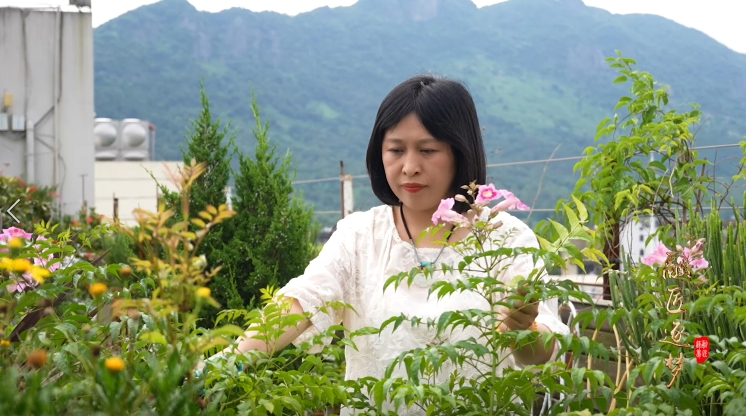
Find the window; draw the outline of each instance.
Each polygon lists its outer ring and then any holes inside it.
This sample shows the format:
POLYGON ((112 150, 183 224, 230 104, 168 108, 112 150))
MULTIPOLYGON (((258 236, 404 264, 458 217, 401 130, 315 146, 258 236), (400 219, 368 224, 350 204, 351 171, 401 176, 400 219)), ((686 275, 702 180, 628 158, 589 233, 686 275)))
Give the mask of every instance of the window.
POLYGON ((645 253, 644 249, 640 249, 640 256, 644 256, 645 253))
POLYGON ((645 238, 645 236, 641 234, 639 238, 640 242, 644 242, 645 238))

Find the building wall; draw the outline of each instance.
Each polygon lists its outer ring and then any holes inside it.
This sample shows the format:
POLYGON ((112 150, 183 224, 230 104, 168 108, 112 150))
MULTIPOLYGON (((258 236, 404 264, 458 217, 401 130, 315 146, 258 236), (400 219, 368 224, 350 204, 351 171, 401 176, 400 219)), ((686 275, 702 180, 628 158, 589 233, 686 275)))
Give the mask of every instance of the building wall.
POLYGON ((647 245, 645 242, 650 235, 656 230, 657 226, 656 220, 652 218, 652 224, 650 218, 641 218, 640 221, 632 221, 628 223, 622 228, 620 238, 623 256, 629 256, 634 263, 639 263, 641 258, 653 252, 658 243, 658 238, 653 238, 647 245))
POLYGON ((133 213, 136 208, 140 208, 153 212, 157 211, 158 183, 168 186, 172 190, 177 189, 169 178, 169 170, 176 174, 184 163, 178 162, 146 161, 141 162, 123 161, 95 161, 95 189, 96 195, 95 206, 96 212, 108 218, 113 218, 114 212, 114 197, 118 198, 118 214, 121 222, 131 226, 136 224, 133 213))
POLYGON ((34 139, 27 143, 27 139, 31 136, 28 131, 0 131, 0 169, 3 175, 20 177, 29 182, 44 186, 56 186, 61 197, 59 207, 63 213, 73 214, 82 208, 84 197, 90 206, 94 199, 94 156, 93 127, 94 113, 93 32, 90 12, 67 9, 58 13, 54 8, 28 9, 5 7, 0 9, 0 111, 9 118, 21 116, 33 124, 34 139), (4 104, 5 93, 12 98, 12 105, 7 108, 4 104))

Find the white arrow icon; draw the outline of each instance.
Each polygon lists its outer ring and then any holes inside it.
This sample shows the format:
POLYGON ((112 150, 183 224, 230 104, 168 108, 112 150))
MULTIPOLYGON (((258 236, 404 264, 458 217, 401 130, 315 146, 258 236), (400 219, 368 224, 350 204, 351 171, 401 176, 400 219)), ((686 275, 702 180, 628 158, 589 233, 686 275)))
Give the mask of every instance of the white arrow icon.
POLYGON ((20 199, 19 199, 6 211, 17 223, 21 223, 20 222, 14 215, 11 211, 20 201, 20 199))

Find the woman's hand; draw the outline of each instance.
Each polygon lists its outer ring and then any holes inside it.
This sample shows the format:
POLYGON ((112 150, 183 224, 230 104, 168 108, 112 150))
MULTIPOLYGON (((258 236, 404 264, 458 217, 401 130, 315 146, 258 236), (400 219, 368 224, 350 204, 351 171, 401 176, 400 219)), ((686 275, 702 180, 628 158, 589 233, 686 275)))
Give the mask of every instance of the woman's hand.
MULTIPOLYGON (((538 300, 532 300, 527 303, 522 300, 515 300, 513 304, 512 308, 502 305, 499 306, 499 314, 502 321, 499 326, 499 330, 503 332, 511 330, 526 330, 532 328, 538 313, 538 300)), ((524 286, 517 288, 516 293, 519 296, 525 297, 528 292, 524 286)))
MULTIPOLYGON (((499 326, 499 331, 502 332, 513 330, 523 330, 532 329, 541 333, 551 331, 546 326, 535 322, 538 315, 538 307, 539 303, 538 299, 530 298, 528 302, 521 300, 514 300, 511 308, 500 304, 499 311, 499 317, 502 321, 499 326)), ((555 346, 555 342, 548 348, 544 346, 540 338, 535 342, 531 342, 513 350, 513 354, 517 363, 524 365, 533 365, 546 363, 552 356, 555 346)), ((525 285, 516 289, 517 296, 525 297, 528 293, 525 285)))

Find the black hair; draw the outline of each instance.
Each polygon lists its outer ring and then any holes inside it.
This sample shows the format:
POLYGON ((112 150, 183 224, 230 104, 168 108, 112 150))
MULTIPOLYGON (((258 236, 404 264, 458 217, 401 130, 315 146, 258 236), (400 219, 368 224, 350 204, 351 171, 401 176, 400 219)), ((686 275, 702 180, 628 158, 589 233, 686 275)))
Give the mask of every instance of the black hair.
MULTIPOLYGON (((366 164, 374 194, 385 204, 392 206, 399 206, 400 202, 389 185, 386 177, 382 159, 382 143, 385 133, 396 125, 408 115, 414 113, 422 124, 433 137, 449 144, 454 155, 456 172, 451 187, 452 195, 461 194, 466 196, 466 191, 460 188, 475 181, 479 184, 486 184, 486 159, 482 137, 476 109, 472 96, 463 84, 456 81, 430 75, 417 75, 401 83, 391 90, 382 102, 378 110, 367 149, 366 164)), ((453 209, 459 212, 465 212, 467 204, 457 203, 453 209)))

